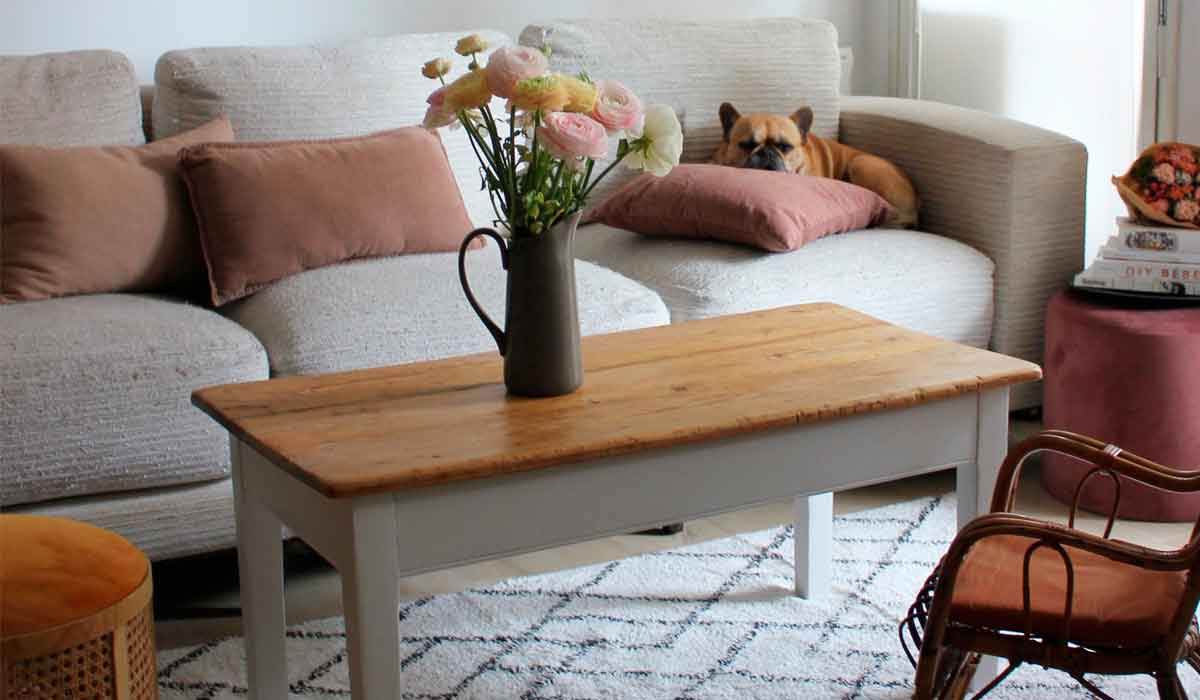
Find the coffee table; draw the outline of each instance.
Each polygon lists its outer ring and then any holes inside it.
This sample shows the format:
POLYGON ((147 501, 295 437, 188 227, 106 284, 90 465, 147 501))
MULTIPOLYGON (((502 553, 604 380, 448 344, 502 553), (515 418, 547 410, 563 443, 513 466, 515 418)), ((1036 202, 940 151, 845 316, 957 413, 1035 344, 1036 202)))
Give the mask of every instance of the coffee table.
POLYGON ((196 391, 193 401, 230 431, 248 678, 254 698, 287 697, 281 533, 285 525, 335 565, 341 574, 352 692, 358 700, 399 698, 398 577, 696 518, 785 498, 795 498, 797 594, 818 596, 829 587, 833 491, 956 467, 960 526, 987 507, 997 469, 1006 452, 1009 385, 1039 379, 1041 370, 1031 363, 912 332, 833 304, 811 304, 584 339, 585 385, 572 395, 550 399, 522 399, 505 395, 500 357, 489 354, 321 376, 299 376, 196 391))

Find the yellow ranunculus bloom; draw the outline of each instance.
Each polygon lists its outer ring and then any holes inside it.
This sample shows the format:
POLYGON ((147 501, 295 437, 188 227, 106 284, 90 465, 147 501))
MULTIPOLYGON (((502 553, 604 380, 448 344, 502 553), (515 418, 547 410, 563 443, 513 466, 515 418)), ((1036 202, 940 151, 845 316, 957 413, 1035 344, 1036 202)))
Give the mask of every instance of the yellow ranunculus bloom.
POLYGON ((436 79, 445 75, 451 70, 452 66, 451 62, 445 58, 437 58, 429 61, 424 64, 421 71, 423 76, 430 79, 436 79))
POLYGON ((461 110, 478 108, 488 104, 493 97, 487 85, 485 69, 477 69, 467 73, 446 86, 445 99, 446 108, 452 111, 457 112, 461 110))
POLYGON ((520 110, 531 112, 537 111, 548 112, 562 111, 571 100, 570 94, 559 75, 550 75, 522 80, 517 83, 512 97, 510 101, 512 106, 520 110))
POLYGON ((485 51, 489 45, 487 41, 477 34, 472 34, 458 40, 455 50, 459 55, 466 56, 470 56, 471 54, 485 51))
POLYGON ((594 84, 572 76, 558 75, 558 78, 566 89, 569 100, 563 111, 586 113, 590 113, 595 106, 598 94, 597 88, 594 84))

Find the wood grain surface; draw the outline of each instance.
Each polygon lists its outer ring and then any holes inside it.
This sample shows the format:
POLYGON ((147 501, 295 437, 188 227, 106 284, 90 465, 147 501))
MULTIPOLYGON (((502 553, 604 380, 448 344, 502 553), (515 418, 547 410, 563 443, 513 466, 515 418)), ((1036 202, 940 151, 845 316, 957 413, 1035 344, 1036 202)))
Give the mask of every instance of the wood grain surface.
POLYGON ((558 466, 603 457, 909 406, 995 387, 1040 379, 1041 371, 1035 364, 906 330, 834 304, 808 304, 583 339, 585 378, 583 388, 568 396, 546 399, 508 397, 502 383, 502 359, 494 353, 319 376, 302 376, 207 388, 193 394, 193 402, 262 455, 329 497, 347 497, 558 466))

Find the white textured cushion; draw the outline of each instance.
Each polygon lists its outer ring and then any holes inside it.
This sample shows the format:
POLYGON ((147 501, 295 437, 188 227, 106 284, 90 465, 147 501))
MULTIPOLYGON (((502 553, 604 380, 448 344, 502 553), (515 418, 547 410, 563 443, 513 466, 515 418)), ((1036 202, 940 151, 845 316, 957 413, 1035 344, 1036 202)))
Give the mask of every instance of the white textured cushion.
POLYGON ((231 480, 227 478, 203 483, 49 501, 10 508, 6 512, 69 518, 93 524, 116 533, 129 540, 153 560, 187 556, 234 546, 236 542, 234 505, 231 480))
POLYGON ((818 301, 834 302, 902 326, 959 342, 986 348, 991 334, 993 311, 993 263, 986 256, 961 243, 936 235, 904 230, 873 229, 826 237, 790 253, 774 254, 732 244, 677 239, 649 238, 595 223, 577 231, 576 256, 610 268, 659 292, 676 322, 818 301))
POLYGON ((210 385, 265 378, 268 368, 263 347, 249 332, 217 314, 178 302, 140 295, 92 295, 0 306, 0 506, 214 479, 228 475, 228 441, 224 430, 189 403, 191 391, 210 385))
MULTIPOLYGON (((265 345, 274 375, 321 373, 436 359, 496 349, 494 341, 466 302, 457 274, 457 254, 439 253, 357 261, 300 273, 227 307, 229 317, 252 331, 265 345)), ((664 304, 653 292, 611 271, 580 261, 576 268, 581 330, 585 335, 666 324, 670 319, 664 304)), ((505 279, 495 243, 467 255, 467 270, 474 293, 496 321, 503 326, 505 279)))
MULTIPOLYGON (((170 51, 159 58, 155 72, 156 89, 152 114, 155 139, 169 136, 204 123, 221 114, 229 116, 239 141, 310 139, 359 135, 420 123, 427 109, 426 98, 439 84, 420 75, 421 64, 434 57, 443 56, 454 58, 453 78, 465 72, 466 60, 453 53, 455 41, 468 31, 450 33, 414 34, 362 39, 329 46, 202 48, 170 51)), ((486 226, 494 216, 487 194, 480 191, 479 166, 464 130, 441 129, 442 139, 473 221, 486 226)), ((510 39, 497 31, 479 30, 494 48, 511 43, 510 39)))
POLYGON ((101 50, 22 56, 0 56, 0 143, 39 145, 57 147, 83 145, 139 145, 145 143, 142 126, 140 91, 134 68, 128 58, 117 52, 101 50))
MULTIPOLYGON (((838 137, 840 62, 836 28, 828 21, 780 17, 729 21, 672 21, 660 19, 596 19, 561 21, 527 26, 518 40, 525 46, 550 47, 552 69, 571 74, 584 71, 596 79, 615 79, 627 85, 647 103, 669 104, 680 116, 684 130, 684 162, 708 162, 722 137, 717 107, 728 100, 744 113, 758 111, 789 114, 805 104, 814 108, 813 133, 826 138, 838 137)), ((629 170, 617 169, 592 193, 595 204, 633 176, 629 170)))

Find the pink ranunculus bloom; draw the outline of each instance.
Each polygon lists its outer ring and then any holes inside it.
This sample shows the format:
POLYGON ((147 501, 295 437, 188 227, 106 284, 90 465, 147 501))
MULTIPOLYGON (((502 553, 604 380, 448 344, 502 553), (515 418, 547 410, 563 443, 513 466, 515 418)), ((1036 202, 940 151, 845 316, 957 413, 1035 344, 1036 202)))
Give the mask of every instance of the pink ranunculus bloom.
POLYGON ((1174 218, 1179 221, 1191 222, 1200 216, 1200 205, 1194 200, 1182 200, 1176 203, 1175 207, 1174 218))
POLYGON ((1152 171, 1155 178, 1164 183, 1173 184, 1175 180, 1175 169, 1173 165, 1169 163, 1160 163, 1152 171))
POLYGON ((425 129, 432 130, 454 124, 457 120, 457 115, 453 112, 436 107, 430 106, 427 111, 423 120, 422 125, 425 129))
POLYGON ((427 97, 427 104, 433 107, 440 108, 444 105, 446 90, 447 90, 446 86, 441 86, 433 92, 427 97))
POLYGON ((591 116, 602 125, 609 133, 616 134, 624 132, 634 135, 641 132, 644 117, 644 110, 640 99, 631 91, 621 83, 611 80, 601 80, 596 83, 598 97, 591 116))
POLYGON ((543 124, 539 127, 537 132, 539 143, 552 154, 562 159, 569 160, 579 157, 598 159, 605 157, 608 149, 607 131, 600 123, 588 116, 580 113, 554 112, 543 116, 543 124))
POLYGON ((1191 149, 1183 146, 1175 146, 1170 148, 1167 155, 1169 160, 1176 165, 1195 162, 1195 155, 1191 149))
POLYGON ((446 87, 442 86, 427 97, 428 108, 422 124, 424 128, 432 130, 449 125, 455 122, 457 117, 454 112, 445 108, 445 95, 446 87))
POLYGON ((487 86, 494 95, 504 98, 512 98, 517 83, 523 80, 544 75, 548 69, 548 60, 540 50, 524 46, 500 48, 493 52, 489 59, 486 70, 487 86))

